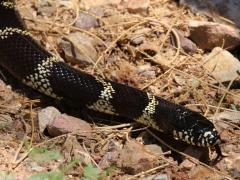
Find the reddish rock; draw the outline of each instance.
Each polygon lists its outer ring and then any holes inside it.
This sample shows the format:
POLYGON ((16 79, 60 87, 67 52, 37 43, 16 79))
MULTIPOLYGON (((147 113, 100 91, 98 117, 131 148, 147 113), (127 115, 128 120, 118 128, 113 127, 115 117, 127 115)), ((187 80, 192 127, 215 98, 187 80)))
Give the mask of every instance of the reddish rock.
POLYGON ((128 0, 125 5, 124 5, 127 10, 132 13, 146 13, 149 7, 150 3, 150 1, 148 0, 128 0))
POLYGON ((59 114, 61 115, 57 115, 47 126, 48 133, 52 136, 57 136, 68 133, 75 132, 80 134, 83 136, 87 136, 88 138, 91 134, 92 129, 90 125, 86 122, 80 119, 64 114, 59 114))
POLYGON ((181 169, 184 170, 188 170, 186 171, 193 169, 191 168, 195 167, 195 163, 194 163, 187 159, 185 159, 180 165, 181 169))
POLYGON ((214 48, 215 47, 222 47, 224 44, 224 48, 230 49, 234 49, 236 46, 240 45, 240 36, 238 30, 230 26, 225 25, 217 23, 210 22, 196 21, 192 21, 190 22, 189 23, 190 35, 190 39, 194 41, 197 45, 200 48, 204 50, 210 50, 214 48))
POLYGON ((129 141, 131 142, 127 142, 123 149, 120 151, 120 155, 117 163, 124 172, 130 174, 136 174, 140 172, 148 170, 154 167, 154 161, 156 160, 156 156, 150 154, 144 149, 143 145, 140 144, 134 141, 129 141))

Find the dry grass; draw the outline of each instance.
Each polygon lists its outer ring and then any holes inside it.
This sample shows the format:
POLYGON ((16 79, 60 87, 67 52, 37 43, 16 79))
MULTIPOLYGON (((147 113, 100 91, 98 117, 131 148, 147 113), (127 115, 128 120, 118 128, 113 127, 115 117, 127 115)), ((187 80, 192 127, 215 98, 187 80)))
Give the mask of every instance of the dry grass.
MULTIPOLYGON (((156 77, 151 78, 142 76, 138 74, 140 80, 135 84, 129 84, 174 102, 182 104, 190 108, 198 111, 208 117, 211 117, 218 112, 235 111, 230 104, 236 107, 240 105, 240 90, 229 90, 231 83, 230 81, 228 88, 222 85, 213 85, 218 81, 212 77, 210 72, 203 68, 204 54, 200 49, 194 54, 187 54, 182 50, 178 35, 174 29, 186 29, 186 22, 189 20, 204 20, 205 18, 201 16, 193 14, 187 10, 176 6, 176 4, 168 0, 163 1, 157 0, 151 2, 148 15, 129 14, 127 11, 118 11, 115 9, 107 9, 111 16, 116 15, 125 20, 112 24, 111 18, 107 17, 100 17, 90 14, 99 19, 102 24, 101 27, 87 31, 74 26, 80 12, 88 13, 85 10, 77 8, 79 4, 74 4, 69 9, 63 6, 58 6, 53 15, 48 17, 30 15, 35 13, 32 7, 39 2, 35 0, 28 1, 24 0, 18 0, 18 7, 28 28, 35 38, 45 45, 48 50, 59 56, 58 39, 66 37, 70 32, 79 32, 87 34, 102 44, 98 53, 98 59, 88 66, 81 70, 91 73, 97 76, 102 76, 122 83, 120 77, 113 77, 112 72, 118 72, 121 68, 121 64, 127 64, 137 71, 138 66, 148 64, 156 69, 156 77), (160 61, 158 56, 151 56, 141 50, 136 46, 131 45, 128 38, 138 30, 138 29, 149 28, 145 35, 147 41, 156 43, 159 48, 159 53, 167 60, 168 65, 164 64, 160 61), (122 42, 127 39, 127 43, 121 45, 131 48, 133 55, 123 48, 117 47, 117 44, 122 42), (171 44, 170 36, 173 36, 176 40, 177 48, 171 44), (176 77, 184 82, 183 84, 176 83, 176 77), (113 63, 107 60, 112 58, 117 60, 113 63), (135 58, 135 54, 140 54, 142 58, 135 58), (215 97, 211 96, 211 93, 215 94, 215 97), (159 37, 155 34, 161 33, 159 37), (175 92, 180 89, 180 93, 175 92), (197 83, 196 87, 193 82, 197 83)), ((16 172, 24 165, 24 161, 34 147, 48 146, 48 144, 63 143, 65 139, 68 135, 59 136, 55 138, 43 140, 42 142, 36 144, 33 133, 37 131, 34 125, 34 112, 36 116, 36 110, 33 108, 31 100, 29 107, 22 110, 23 116, 30 115, 31 136, 26 132, 22 141, 18 146, 14 145, 17 150, 14 156, 13 163, 9 168, 16 172), (27 150, 24 146, 24 141, 28 135, 30 139, 30 146, 27 150)), ((128 134, 133 131, 129 123, 115 126, 97 127, 93 133, 97 136, 92 141, 102 143, 97 143, 94 148, 101 149, 101 145, 106 144, 109 139, 119 138, 128 139, 128 134), (104 139, 100 138, 104 135, 104 139)), ((163 156, 161 158, 165 162, 153 169, 138 174, 128 179, 136 179, 141 176, 149 174, 169 166, 177 166, 163 156)), ((92 149, 85 146, 85 151, 91 158, 93 163, 98 167, 91 154, 92 149)), ((171 147, 168 147, 190 159, 197 164, 201 163, 171 147)), ((218 171, 211 167, 207 166, 209 169, 227 177, 226 173, 218 171)), ((0 108, 5 113, 9 107, 2 105, 0 108)), ((72 133, 79 139, 81 135, 72 133)), ((128 77, 135 79, 136 72, 132 77, 128 77)), ((75 64, 74 67, 79 68, 79 65, 75 64)), ((160 139, 152 134, 155 139, 160 139)), ((11 143, 10 140, 7 144, 11 143)))

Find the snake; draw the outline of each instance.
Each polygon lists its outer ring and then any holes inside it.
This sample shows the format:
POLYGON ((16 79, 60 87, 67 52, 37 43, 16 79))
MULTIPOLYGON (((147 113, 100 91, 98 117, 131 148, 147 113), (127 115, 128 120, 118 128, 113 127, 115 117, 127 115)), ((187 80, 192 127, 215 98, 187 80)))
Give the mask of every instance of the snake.
POLYGON ((189 109, 181 105, 179 105, 147 92, 132 87, 83 72, 72 67, 68 64, 62 61, 62 59, 45 50, 32 36, 26 29, 22 19, 15 5, 15 1, 5 0, 0 0, 0 66, 8 72, 14 77, 26 85, 50 97, 71 101, 76 107, 83 106, 91 110, 99 112, 128 118, 159 131, 168 134, 177 140, 182 141, 195 146, 202 147, 214 148, 218 156, 222 155, 220 146, 221 142, 220 135, 213 123, 200 113, 189 109))

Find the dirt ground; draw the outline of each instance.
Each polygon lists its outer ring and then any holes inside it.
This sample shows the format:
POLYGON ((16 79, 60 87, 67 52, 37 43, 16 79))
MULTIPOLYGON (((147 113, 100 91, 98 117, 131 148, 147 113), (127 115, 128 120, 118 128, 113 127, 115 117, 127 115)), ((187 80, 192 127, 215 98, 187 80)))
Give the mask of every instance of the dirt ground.
POLYGON ((219 131, 224 142, 221 147, 226 157, 217 162, 210 161, 217 155, 212 149, 200 148, 190 146, 147 128, 120 118, 93 115, 87 112, 87 119, 78 111, 34 91, 26 87, 13 78, 3 70, 2 75, 4 82, 0 82, 0 179, 146 179, 236 179, 240 177, 240 152, 239 148, 240 122, 233 118, 239 115, 240 91, 216 84, 214 78, 203 68, 203 60, 209 52, 197 49, 193 52, 186 52, 181 48, 177 31, 188 32, 187 22, 195 20, 208 21, 210 19, 200 14, 192 13, 189 9, 179 6, 175 1, 167 0, 152 0, 145 8, 143 0, 141 9, 135 9, 127 6, 125 1, 93 1, 61 0, 57 1, 17 0, 17 6, 28 30, 32 35, 44 48, 62 58, 73 67, 94 75, 99 76, 143 90, 199 112, 211 120, 219 131), (53 105, 62 112, 88 121, 94 129, 90 137, 75 133, 53 137, 40 131, 38 123, 40 110, 53 105), (91 17, 90 24, 80 24, 79 19, 84 14, 91 17), (66 42, 71 43, 76 49, 75 58, 66 46, 66 42), (229 118, 216 120, 219 114, 228 116, 229 118), (154 148, 147 152, 143 148, 154 144, 154 148), (144 161, 140 159, 131 159, 132 156, 145 157, 144 161), (118 121, 117 123, 112 123, 112 119, 118 121), (76 36, 82 37, 75 41, 76 36))

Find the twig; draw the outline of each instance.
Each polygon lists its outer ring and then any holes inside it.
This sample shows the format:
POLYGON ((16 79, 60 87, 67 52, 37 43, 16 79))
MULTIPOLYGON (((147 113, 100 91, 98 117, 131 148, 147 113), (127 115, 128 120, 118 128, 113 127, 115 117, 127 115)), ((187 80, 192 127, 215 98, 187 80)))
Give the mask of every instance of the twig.
POLYGON ((222 96, 218 104, 217 108, 215 112, 215 114, 217 114, 219 110, 219 108, 221 105, 223 101, 227 94, 227 93, 229 90, 232 84, 235 79, 232 79, 230 83, 229 83, 227 88, 225 92, 222 96))
POLYGON ((91 156, 86 147, 84 141, 83 143, 83 147, 86 153, 87 153, 91 160, 100 171, 102 171, 102 169, 100 167, 91 156))
POLYGON ((111 126, 95 127, 95 129, 107 130, 108 129, 114 129, 123 128, 131 126, 131 124, 129 123, 125 124, 123 124, 111 126))
MULTIPOLYGON (((75 30, 83 32, 95 38, 101 42, 106 48, 107 46, 107 44, 99 37, 92 33, 88 31, 74 26, 73 26, 68 27, 72 30, 75 30)), ((51 25, 51 22, 46 20, 33 19, 26 17, 25 17, 22 19, 35 22, 49 24, 51 25)), ((67 26, 57 23, 53 24, 57 27, 63 28, 67 26)), ((59 31, 52 29, 51 30, 51 31, 59 33, 59 31)), ((38 31, 40 31, 39 29, 38 31)), ((61 32, 60 34, 62 34, 61 32)))
POLYGON ((19 146, 18 149, 17 149, 13 159, 13 163, 15 164, 17 160, 19 154, 24 144, 25 138, 26 137, 24 137, 19 146))
POLYGON ((197 106, 208 106, 206 107, 217 109, 217 108, 223 110, 233 112, 239 112, 239 111, 226 108, 223 107, 219 107, 208 104, 189 104, 185 105, 186 107, 197 106))
POLYGON ((138 26, 146 23, 147 22, 149 21, 145 19, 144 20, 136 24, 125 31, 113 41, 110 45, 100 56, 97 60, 94 66, 93 65, 92 74, 93 74, 98 63, 102 60, 103 56, 110 52, 111 50, 114 46, 119 40, 133 29, 138 26))
POLYGON ((29 148, 30 147, 31 149, 33 142, 35 129, 33 116, 32 113, 32 105, 33 105, 30 101, 30 112, 31 126, 32 130, 31 128, 31 136, 29 148))
POLYGON ((143 176, 153 172, 157 170, 162 169, 170 165, 167 163, 162 165, 161 165, 148 170, 137 174, 132 177, 125 179, 128 180, 132 180, 137 178, 138 177, 143 177, 143 176))

